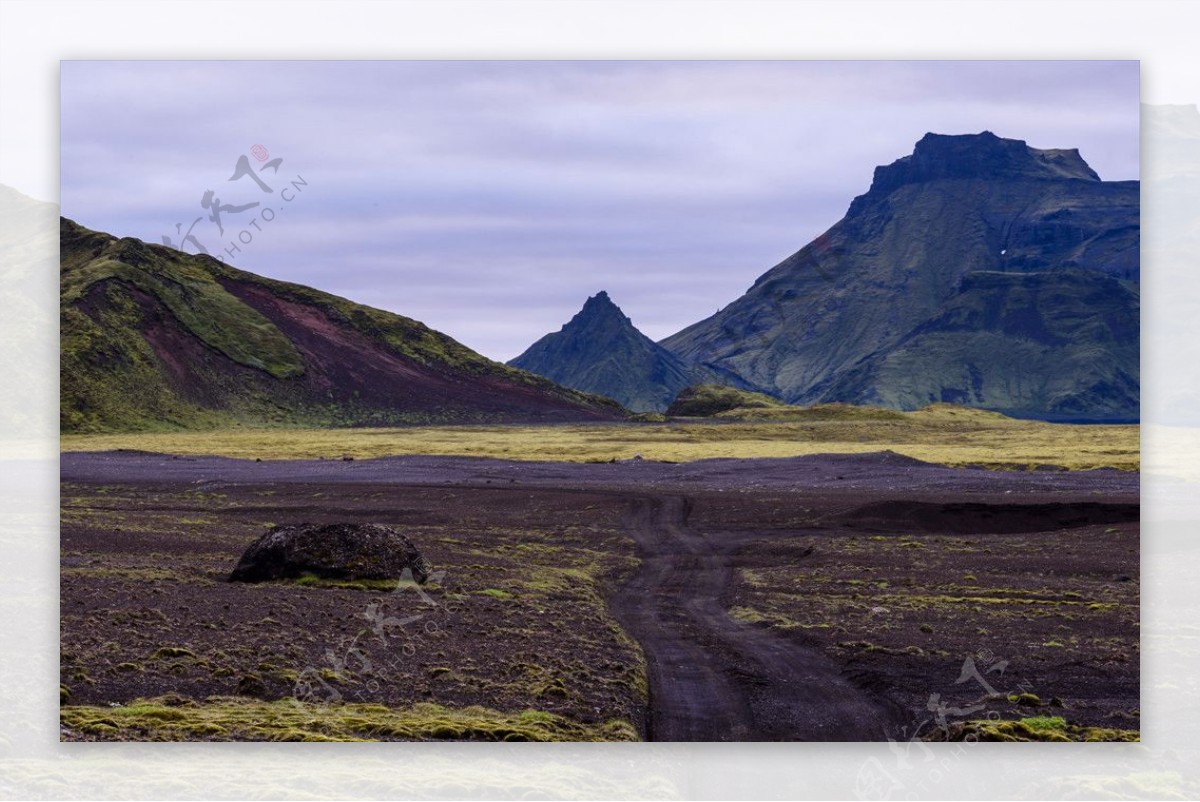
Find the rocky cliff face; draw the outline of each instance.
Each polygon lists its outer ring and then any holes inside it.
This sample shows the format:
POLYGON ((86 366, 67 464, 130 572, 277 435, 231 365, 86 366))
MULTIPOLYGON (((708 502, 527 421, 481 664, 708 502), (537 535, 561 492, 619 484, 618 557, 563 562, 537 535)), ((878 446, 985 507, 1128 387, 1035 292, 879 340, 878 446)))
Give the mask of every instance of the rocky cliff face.
POLYGON ((1028 417, 1110 420, 1138 418, 1139 183, 1101 181, 1074 150, 1040 150, 987 133, 962 136, 925 135, 910 155, 877 169, 869 192, 853 200, 845 217, 820 237, 760 277, 746 294, 715 314, 660 343, 683 361, 730 372, 755 388, 792 403, 869 402, 907 410, 944 399, 1028 417))
POLYGON ((965 276, 961 291, 952 296, 939 312, 900 339, 832 377, 826 385, 816 387, 817 394, 853 403, 899 408, 910 408, 916 398, 991 409, 1011 415, 1052 420, 1123 420, 1136 417, 1139 388, 1137 338, 1139 303, 1136 290, 1113 278, 1072 270, 1025 274, 977 272, 965 276))
POLYGON ((548 378, 564 386, 613 398, 629 409, 638 412, 664 410, 680 390, 711 374, 694 369, 642 334, 611 300, 606 292, 602 291, 587 300, 580 312, 559 331, 545 336, 508 364, 548 378))

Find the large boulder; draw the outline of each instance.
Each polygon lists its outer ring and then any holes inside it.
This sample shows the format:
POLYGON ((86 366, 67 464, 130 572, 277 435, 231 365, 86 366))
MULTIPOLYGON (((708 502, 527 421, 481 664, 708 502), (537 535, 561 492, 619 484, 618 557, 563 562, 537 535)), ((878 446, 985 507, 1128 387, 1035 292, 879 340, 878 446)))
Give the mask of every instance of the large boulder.
POLYGON ((313 575, 328 579, 401 579, 408 568, 417 583, 425 583, 431 567, 408 539, 390 527, 376 524, 306 524, 274 526, 248 547, 230 577, 230 581, 257 582, 313 575))

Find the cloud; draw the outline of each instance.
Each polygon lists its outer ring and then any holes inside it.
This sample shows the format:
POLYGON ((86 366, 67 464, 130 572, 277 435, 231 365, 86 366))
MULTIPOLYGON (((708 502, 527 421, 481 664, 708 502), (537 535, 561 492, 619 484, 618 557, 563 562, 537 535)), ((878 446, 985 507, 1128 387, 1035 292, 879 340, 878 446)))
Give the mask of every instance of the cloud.
POLYGON ((967 133, 986 129, 1042 147, 1076 147, 1106 180, 1138 177, 1138 67, 1136 62, 63 62, 62 69, 62 213, 94 228, 155 241, 202 216, 195 232, 216 251, 248 232, 233 262, 248 270, 313 286, 422 320, 494 358, 508 359, 570 318, 588 296, 603 288, 652 338, 664 337, 728 304, 766 270, 838 220, 854 196, 867 190, 874 166, 905 156, 924 132, 967 133), (258 143, 283 162, 260 176, 275 192, 265 193, 247 177, 231 182, 236 161, 258 143), (219 238, 200 201, 210 189, 227 204, 259 203, 244 213, 224 213, 225 235, 219 238), (308 183, 285 204, 279 192, 298 176, 308 183), (275 219, 254 229, 249 222, 269 208, 275 219))

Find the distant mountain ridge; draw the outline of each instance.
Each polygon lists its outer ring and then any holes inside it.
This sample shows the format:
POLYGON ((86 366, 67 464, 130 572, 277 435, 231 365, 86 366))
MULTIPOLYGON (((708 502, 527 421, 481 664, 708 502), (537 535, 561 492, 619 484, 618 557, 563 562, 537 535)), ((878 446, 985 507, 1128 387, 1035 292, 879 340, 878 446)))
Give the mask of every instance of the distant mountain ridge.
POLYGON ((235 270, 207 257, 99 233, 61 219, 61 426, 63 431, 282 424, 336 425, 566 421, 620 418, 626 411, 664 411, 684 387, 714 383, 762 393, 790 404, 850 403, 908 410, 945 402, 1045 420, 1124 421, 1140 419, 1140 203, 1138 181, 1103 182, 1076 150, 1042 150, 986 132, 968 135, 926 134, 909 155, 875 169, 871 186, 828 231, 759 277, 745 294, 714 314, 655 344, 601 290, 560 331, 547 334, 504 367, 420 323, 311 289, 235 270))
POLYGON ((659 343, 683 362, 738 376, 748 387, 795 404, 844 402, 912 409, 947 400, 1018 416, 1051 419, 1127 420, 1139 418, 1139 182, 1103 182, 1075 150, 1041 150, 985 132, 958 136, 926 134, 908 156, 876 169, 870 190, 852 201, 845 217, 817 239, 760 277, 748 292, 716 313, 659 343))
POLYGON ((93 231, 63 217, 60 221, 60 425, 63 432, 301 424, 326 426, 431 423, 576 421, 619 419, 626 413, 614 402, 564 388, 540 377, 493 362, 416 321, 295 284, 272 280, 226 266, 211 258, 93 231))
POLYGON ((634 412, 663 411, 683 388, 712 376, 707 372, 693 368, 641 333, 603 290, 586 300, 582 308, 560 331, 545 335, 508 364, 546 377, 567 387, 612 398, 634 412))

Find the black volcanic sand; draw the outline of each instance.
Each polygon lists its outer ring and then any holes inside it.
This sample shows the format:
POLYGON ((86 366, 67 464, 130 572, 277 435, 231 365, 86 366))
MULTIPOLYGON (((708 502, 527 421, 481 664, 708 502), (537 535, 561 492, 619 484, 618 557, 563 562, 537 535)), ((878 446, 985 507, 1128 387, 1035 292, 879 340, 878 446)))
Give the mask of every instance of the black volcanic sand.
POLYGON ((62 679, 72 704, 106 704, 171 693, 199 701, 212 694, 319 699, 552 711, 589 724, 625 718, 653 740, 902 740, 966 718, 1056 716, 1087 726, 1138 729, 1138 474, 1108 470, 1008 472, 943 468, 889 453, 684 463, 566 464, 441 457, 406 457, 353 461, 248 461, 111 452, 62 454, 62 679), (377 522, 403 531, 433 565, 434 576, 423 589, 238 584, 225 581, 244 549, 267 524, 377 522))

